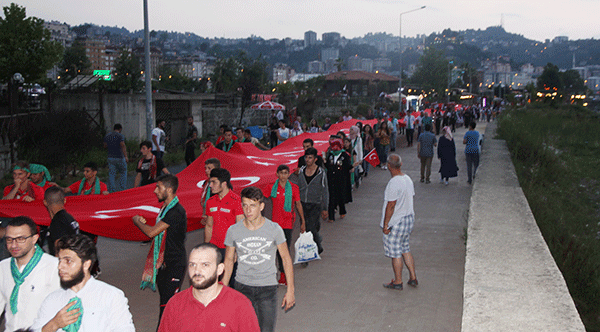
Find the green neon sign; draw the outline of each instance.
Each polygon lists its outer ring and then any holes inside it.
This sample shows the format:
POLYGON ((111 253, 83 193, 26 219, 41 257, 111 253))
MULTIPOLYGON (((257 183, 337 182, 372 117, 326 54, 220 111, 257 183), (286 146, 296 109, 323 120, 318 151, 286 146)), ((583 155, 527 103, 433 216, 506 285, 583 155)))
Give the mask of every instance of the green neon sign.
POLYGON ((94 76, 99 76, 99 80, 101 80, 110 81, 112 77, 111 76, 111 71, 109 70, 94 70, 93 73, 94 76))

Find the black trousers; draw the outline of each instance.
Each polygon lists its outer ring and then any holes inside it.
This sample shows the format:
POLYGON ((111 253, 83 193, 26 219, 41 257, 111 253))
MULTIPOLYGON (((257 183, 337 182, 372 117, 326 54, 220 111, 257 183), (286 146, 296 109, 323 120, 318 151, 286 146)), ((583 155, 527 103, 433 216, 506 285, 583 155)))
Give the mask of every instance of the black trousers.
POLYGON ((195 152, 195 145, 192 143, 187 143, 185 147, 185 161, 188 166, 196 159, 195 152))
POLYGON ((322 245, 322 238, 319 233, 321 224, 320 221, 321 208, 320 204, 310 203, 301 202, 303 209, 305 218, 306 226, 306 230, 311 232, 314 240, 318 247, 319 253, 323 250, 322 245))
MULTIPOLYGON (((286 240, 287 246, 289 251, 292 239, 292 233, 293 229, 283 229, 286 240)), ((276 255, 280 273, 281 272, 284 272, 283 263, 279 252, 278 249, 276 255)))
POLYGON ((157 272, 156 283, 160 297, 160 303, 159 324, 165 307, 170 298, 179 291, 185 275, 186 267, 185 265, 170 263, 172 264, 167 263, 157 272))

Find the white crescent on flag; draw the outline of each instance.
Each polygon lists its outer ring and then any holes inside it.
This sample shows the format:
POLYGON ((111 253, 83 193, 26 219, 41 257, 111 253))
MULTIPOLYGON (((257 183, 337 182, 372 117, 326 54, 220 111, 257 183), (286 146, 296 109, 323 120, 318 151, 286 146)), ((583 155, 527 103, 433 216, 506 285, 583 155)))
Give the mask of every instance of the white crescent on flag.
POLYGON ((370 163, 373 167, 375 167, 380 164, 380 161, 377 154, 375 149, 372 149, 363 159, 370 163))

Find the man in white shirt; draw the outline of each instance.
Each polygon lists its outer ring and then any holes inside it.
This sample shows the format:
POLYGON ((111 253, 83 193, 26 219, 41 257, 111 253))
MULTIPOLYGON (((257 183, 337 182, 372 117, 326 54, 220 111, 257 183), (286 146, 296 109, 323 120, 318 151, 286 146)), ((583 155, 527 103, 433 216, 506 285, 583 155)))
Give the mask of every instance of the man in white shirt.
POLYGON ((165 151, 165 144, 168 139, 164 130, 166 123, 164 120, 157 120, 157 127, 152 130, 152 153, 158 157, 162 159, 165 151))
POLYGON ((127 299, 122 291, 115 287, 97 280, 89 273, 97 258, 97 251, 94 242, 85 235, 77 234, 62 237, 57 243, 56 248, 59 261, 58 270, 61 288, 49 294, 42 303, 32 328, 35 332, 75 331, 84 332, 135 331, 127 299))
POLYGON ((402 164, 400 156, 396 154, 390 154, 387 161, 388 168, 392 177, 388 183, 385 190, 382 217, 380 224, 384 233, 383 238, 385 255, 391 258, 394 275, 394 278, 390 283, 382 285, 386 288, 399 290, 403 290, 402 275, 403 264, 406 265, 410 275, 408 285, 415 287, 418 285, 415 269, 413 256, 410 251, 409 240, 414 224, 414 210, 413 205, 414 185, 410 177, 402 172, 401 167, 402 164))
POLYGON ((35 222, 27 217, 21 216, 13 219, 7 225, 5 238, 11 257, 0 262, 0 312, 5 311, 5 331, 13 331, 30 327, 33 323, 42 302, 48 294, 60 288, 58 273, 58 260, 53 256, 43 253, 42 249, 36 245, 39 237, 35 222), (19 286, 15 286, 18 281, 19 286))
POLYGON ((414 116, 414 114, 413 116, 410 110, 404 118, 404 120, 406 127, 406 131, 407 147, 409 147, 413 145, 414 133, 415 122, 416 120, 414 116))

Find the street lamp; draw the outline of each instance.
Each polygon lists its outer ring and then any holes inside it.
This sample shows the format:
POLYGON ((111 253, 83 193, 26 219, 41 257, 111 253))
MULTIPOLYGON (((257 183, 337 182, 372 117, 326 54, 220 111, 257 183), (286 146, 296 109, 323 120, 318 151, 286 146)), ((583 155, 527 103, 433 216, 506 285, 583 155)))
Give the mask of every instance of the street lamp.
POLYGON ((447 102, 449 105, 450 99, 450 89, 451 71, 451 65, 453 64, 453 60, 448 62, 448 73, 447 90, 447 102))
POLYGON ((399 18, 399 53, 400 57, 399 59, 400 65, 399 84, 398 89, 400 105, 402 104, 401 94, 402 88, 402 15, 416 11, 427 8, 425 7, 427 6, 423 6, 418 8, 404 12, 400 13, 399 18))

